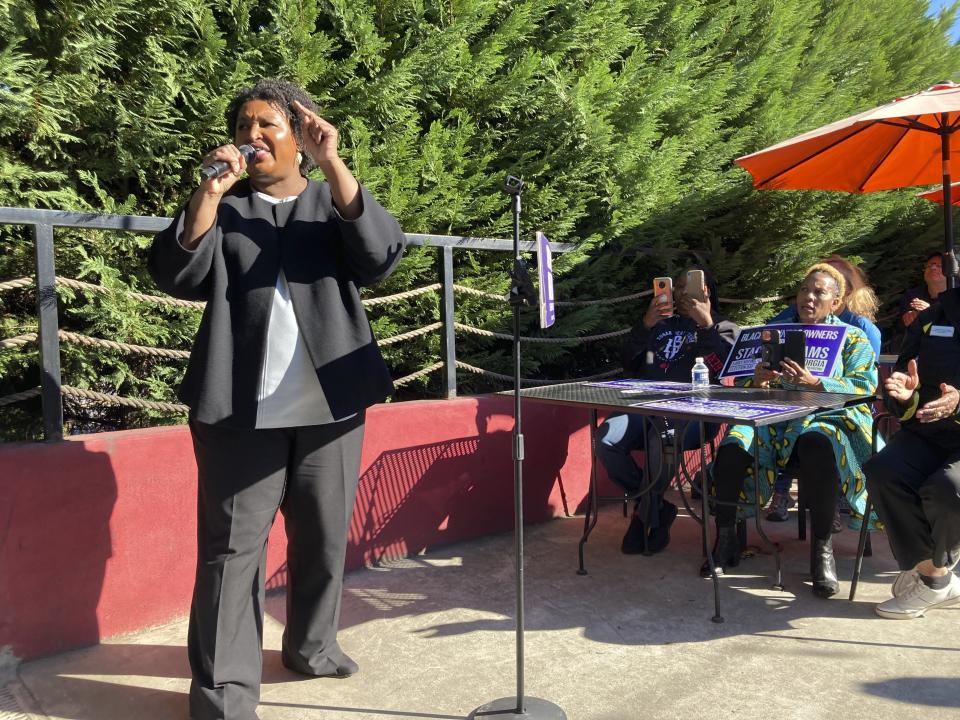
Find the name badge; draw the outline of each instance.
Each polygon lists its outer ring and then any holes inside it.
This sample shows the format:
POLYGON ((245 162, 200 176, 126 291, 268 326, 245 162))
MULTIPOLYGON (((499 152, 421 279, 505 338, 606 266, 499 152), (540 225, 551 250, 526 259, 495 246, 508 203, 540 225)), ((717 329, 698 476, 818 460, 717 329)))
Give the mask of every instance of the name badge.
POLYGON ((944 338, 954 337, 955 331, 953 326, 932 325, 930 329, 929 335, 933 337, 946 337, 944 338))

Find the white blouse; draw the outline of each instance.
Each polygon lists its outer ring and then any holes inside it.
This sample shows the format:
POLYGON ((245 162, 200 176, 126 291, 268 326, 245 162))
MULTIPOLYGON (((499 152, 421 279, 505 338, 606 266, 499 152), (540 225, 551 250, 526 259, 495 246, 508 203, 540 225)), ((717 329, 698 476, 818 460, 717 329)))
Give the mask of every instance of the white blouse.
MULTIPOLYGON (((333 417, 298 325, 285 275, 282 267, 277 278, 267 330, 266 347, 258 389, 257 429, 290 427, 321 424, 344 420, 355 415, 342 418, 333 417)), ((256 191, 258 197, 274 205, 295 201, 297 196, 278 199, 256 191)))

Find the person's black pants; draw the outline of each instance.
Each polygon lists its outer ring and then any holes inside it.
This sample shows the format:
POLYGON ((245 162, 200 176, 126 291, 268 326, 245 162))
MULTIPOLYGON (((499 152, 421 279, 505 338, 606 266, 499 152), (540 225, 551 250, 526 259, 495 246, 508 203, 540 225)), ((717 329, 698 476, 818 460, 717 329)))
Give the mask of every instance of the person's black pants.
POLYGON ((261 678, 266 542, 278 508, 284 515, 287 538, 287 613, 282 655, 284 664, 302 673, 321 675, 335 673, 342 654, 336 640, 347 537, 357 487, 364 426, 363 413, 339 423, 280 429, 245 430, 190 422, 198 468, 198 562, 188 633, 188 652, 193 678, 190 691, 191 720, 249 720, 256 717, 261 678))
MULTIPOLYGON (((830 537, 832 522, 835 514, 839 481, 836 458, 830 441, 820 432, 808 431, 798 436, 791 460, 791 465, 797 468, 804 498, 810 511, 813 537, 823 540, 830 537)), ((735 524, 736 506, 748 469, 753 468, 753 456, 735 444, 721 445, 714 467, 714 478, 718 503, 717 522, 720 527, 729 527, 735 524)))
MULTIPOLYGON (((645 465, 656 477, 654 486, 638 498, 637 513, 648 529, 659 527, 659 515, 664 494, 669 486, 671 479, 664 456, 664 444, 672 441, 677 457, 682 452, 701 448, 700 423, 692 422, 681 424, 663 418, 642 416, 630 413, 614 413, 609 416, 599 428, 597 434, 596 456, 604 466, 609 478, 631 495, 644 489, 644 473, 633 460, 632 451, 646 447, 645 465)), ((708 444, 719 432, 720 424, 705 423, 703 443, 708 444)))
POLYGON ((864 466, 869 496, 884 524, 891 548, 901 570, 913 569, 920 561, 931 560, 936 567, 946 567, 957 562, 960 552, 960 448, 947 449, 905 427, 892 436, 892 440, 864 466))

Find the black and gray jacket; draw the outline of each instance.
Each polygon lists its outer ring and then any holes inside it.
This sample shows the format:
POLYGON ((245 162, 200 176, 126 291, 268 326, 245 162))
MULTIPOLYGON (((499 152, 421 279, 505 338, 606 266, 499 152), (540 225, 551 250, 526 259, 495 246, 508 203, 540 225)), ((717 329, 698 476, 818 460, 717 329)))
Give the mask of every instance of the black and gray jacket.
POLYGON ((149 269, 159 288, 177 298, 207 301, 179 397, 191 407, 191 419, 253 429, 257 420, 258 388, 273 297, 280 269, 284 270, 298 325, 334 418, 346 417, 384 399, 393 392, 392 380, 380 353, 357 290, 384 279, 393 271, 402 255, 406 239, 396 220, 362 187, 363 212, 355 221, 344 220, 333 205, 328 184, 310 181, 296 201, 276 206, 256 196, 247 180, 240 181, 221 199, 215 223, 193 252, 180 246, 185 211, 181 210, 170 226, 155 237, 149 256, 149 269))
POLYGON ((960 447, 960 414, 929 423, 920 423, 915 416, 918 408, 941 396, 940 384, 945 383, 960 388, 960 287, 941 292, 937 302, 919 314, 909 326, 894 371, 906 373, 909 360, 916 359, 918 366, 919 386, 909 401, 903 404, 885 395, 885 405, 899 419, 904 427, 950 447, 960 447))

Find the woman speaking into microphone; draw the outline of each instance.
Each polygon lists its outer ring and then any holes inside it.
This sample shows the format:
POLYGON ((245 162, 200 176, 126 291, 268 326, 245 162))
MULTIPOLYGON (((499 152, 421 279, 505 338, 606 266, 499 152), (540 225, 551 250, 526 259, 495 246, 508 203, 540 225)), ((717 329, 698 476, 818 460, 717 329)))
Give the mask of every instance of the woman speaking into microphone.
POLYGON ((150 251, 149 270, 160 288, 178 298, 207 301, 179 397, 190 407, 190 425, 198 469, 198 558, 187 644, 191 668, 190 713, 192 720, 256 718, 261 676, 265 548, 277 509, 284 515, 287 538, 287 619, 281 659, 289 669, 311 676, 347 677, 359 668, 339 647, 336 639, 348 527, 357 487, 366 408, 392 394, 393 386, 359 297, 358 288, 384 279, 394 270, 404 250, 405 237, 396 220, 357 181, 338 154, 338 130, 318 114, 318 108, 303 90, 285 81, 262 80, 233 99, 225 114, 234 141, 212 150, 202 162, 215 176, 204 179, 169 227, 157 235, 150 251), (305 173, 317 166, 327 182, 314 182, 305 173))

